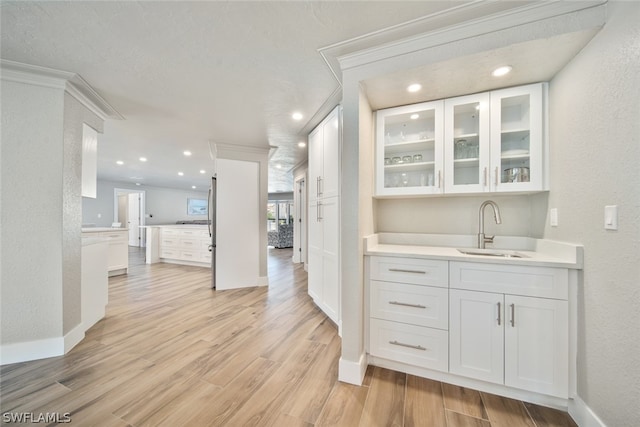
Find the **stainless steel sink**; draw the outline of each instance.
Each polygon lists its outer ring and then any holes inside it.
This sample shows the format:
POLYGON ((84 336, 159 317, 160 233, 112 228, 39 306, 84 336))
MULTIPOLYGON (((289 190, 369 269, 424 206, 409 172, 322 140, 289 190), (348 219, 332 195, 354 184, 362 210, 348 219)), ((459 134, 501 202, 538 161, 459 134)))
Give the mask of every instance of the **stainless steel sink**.
POLYGON ((487 249, 469 248, 471 249, 457 249, 460 253, 468 255, 485 256, 497 257, 510 258, 528 258, 528 256, 515 251, 509 250, 487 249))

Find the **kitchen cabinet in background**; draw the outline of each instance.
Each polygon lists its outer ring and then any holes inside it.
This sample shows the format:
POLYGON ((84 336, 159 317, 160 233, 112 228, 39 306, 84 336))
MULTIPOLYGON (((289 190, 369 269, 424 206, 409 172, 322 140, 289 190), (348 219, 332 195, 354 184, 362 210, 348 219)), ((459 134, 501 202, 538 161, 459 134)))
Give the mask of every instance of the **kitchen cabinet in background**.
POLYGON ((339 325, 340 319, 340 271, 339 267, 340 257, 340 227, 339 212, 340 206, 339 185, 340 175, 341 123, 340 110, 338 106, 310 133, 308 141, 309 150, 308 223, 308 292, 315 302, 332 321, 339 325))

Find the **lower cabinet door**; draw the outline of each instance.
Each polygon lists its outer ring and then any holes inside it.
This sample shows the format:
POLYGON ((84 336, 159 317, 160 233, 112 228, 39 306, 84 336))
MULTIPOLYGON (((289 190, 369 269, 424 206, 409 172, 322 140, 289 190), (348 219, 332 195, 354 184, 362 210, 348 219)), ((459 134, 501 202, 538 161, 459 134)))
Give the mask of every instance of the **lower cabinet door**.
POLYGON ((541 393, 568 398, 568 301, 561 300, 505 295, 505 309, 507 320, 505 327, 505 385, 541 393))
POLYGON ((370 323, 370 355, 422 367, 446 372, 448 368, 448 331, 382 320, 371 318, 370 323))
POLYGON ((457 374, 490 382, 502 384, 504 380, 503 368, 504 364, 504 298, 502 294, 489 293, 451 289, 450 294, 450 372, 457 374))

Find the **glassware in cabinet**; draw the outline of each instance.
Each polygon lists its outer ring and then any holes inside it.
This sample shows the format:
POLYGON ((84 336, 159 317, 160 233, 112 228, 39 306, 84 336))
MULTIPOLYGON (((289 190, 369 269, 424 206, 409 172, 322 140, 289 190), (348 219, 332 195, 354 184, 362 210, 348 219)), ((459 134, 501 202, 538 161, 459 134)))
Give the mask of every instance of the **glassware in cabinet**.
POLYGON ((440 188, 442 168, 442 101, 437 101, 381 110, 377 112, 376 163, 376 195, 381 196, 431 194, 441 192, 440 188))

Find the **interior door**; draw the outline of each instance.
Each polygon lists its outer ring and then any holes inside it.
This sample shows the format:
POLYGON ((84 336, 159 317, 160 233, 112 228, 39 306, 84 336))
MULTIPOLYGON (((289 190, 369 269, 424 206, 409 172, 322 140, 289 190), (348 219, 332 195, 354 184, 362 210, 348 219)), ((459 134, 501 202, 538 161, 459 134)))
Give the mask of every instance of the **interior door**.
POLYGON ((128 222, 127 224, 129 232, 128 231, 129 239, 129 246, 134 246, 139 247, 141 243, 140 238, 140 195, 137 193, 132 193, 127 195, 128 199, 128 222))

